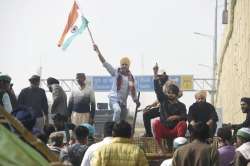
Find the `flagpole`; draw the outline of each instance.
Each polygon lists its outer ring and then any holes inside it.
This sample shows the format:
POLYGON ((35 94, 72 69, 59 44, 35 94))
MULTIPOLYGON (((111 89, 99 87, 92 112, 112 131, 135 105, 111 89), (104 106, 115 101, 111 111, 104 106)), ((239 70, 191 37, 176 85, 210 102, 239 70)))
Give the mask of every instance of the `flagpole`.
POLYGON ((92 44, 94 45, 95 43, 91 32, 88 25, 87 24, 87 29, 89 33, 89 35, 91 39, 92 44))

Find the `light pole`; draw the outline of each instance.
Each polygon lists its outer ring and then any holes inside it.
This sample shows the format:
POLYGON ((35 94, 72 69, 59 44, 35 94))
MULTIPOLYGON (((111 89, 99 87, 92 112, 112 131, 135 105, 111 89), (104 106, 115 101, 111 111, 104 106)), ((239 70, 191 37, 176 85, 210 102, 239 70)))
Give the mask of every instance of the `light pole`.
POLYGON ((218 21, 217 17, 218 5, 218 0, 215 0, 215 8, 214 25, 214 34, 212 35, 196 32, 193 33, 196 35, 198 35, 206 37, 212 40, 213 42, 213 54, 212 75, 212 82, 211 99, 211 103, 214 104, 214 101, 216 89, 216 75, 217 59, 217 19, 218 21))
POLYGON ((215 9, 214 28, 213 43, 213 73, 212 88, 211 99, 211 103, 214 105, 215 94, 216 90, 216 76, 217 60, 217 20, 218 4, 218 0, 216 0, 215 3, 215 9))

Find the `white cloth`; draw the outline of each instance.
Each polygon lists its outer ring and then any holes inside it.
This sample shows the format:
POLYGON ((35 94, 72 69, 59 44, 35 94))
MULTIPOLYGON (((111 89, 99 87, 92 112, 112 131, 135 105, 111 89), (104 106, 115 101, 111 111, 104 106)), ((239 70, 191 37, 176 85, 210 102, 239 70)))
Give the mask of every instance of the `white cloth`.
POLYGON ((127 106, 121 105, 120 104, 116 102, 110 101, 110 108, 114 111, 113 118, 112 120, 116 122, 118 122, 122 120, 126 120, 128 112, 127 108, 125 107, 127 106))
POLYGON ((127 104, 127 98, 129 94, 130 90, 129 89, 129 83, 128 76, 126 76, 122 75, 122 83, 119 91, 117 91, 117 81, 118 73, 117 69, 113 68, 113 66, 106 62, 104 62, 103 65, 110 74, 112 77, 113 81, 111 90, 108 97, 109 97, 110 101, 114 102, 118 102, 121 103, 126 106, 127 104))
POLYGON ((164 160, 161 164, 160 166, 172 166, 172 158, 170 159, 164 160))
POLYGON ((89 147, 85 153, 82 161, 81 166, 91 166, 91 160, 94 155, 94 152, 102 146, 106 144, 107 144, 111 143, 112 139, 112 137, 105 137, 102 141, 94 144, 89 147))
POLYGON ((2 99, 3 106, 5 110, 9 113, 13 112, 12 111, 12 107, 10 99, 8 93, 4 93, 2 99))
POLYGON ((250 142, 247 142, 241 145, 241 146, 236 149, 236 151, 240 152, 246 160, 250 160, 250 142))

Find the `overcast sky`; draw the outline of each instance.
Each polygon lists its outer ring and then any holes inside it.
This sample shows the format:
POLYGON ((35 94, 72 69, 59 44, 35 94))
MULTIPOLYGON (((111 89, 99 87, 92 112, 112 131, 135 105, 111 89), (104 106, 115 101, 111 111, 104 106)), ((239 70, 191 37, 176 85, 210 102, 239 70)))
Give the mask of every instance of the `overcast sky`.
MULTIPOLYGON (((196 78, 211 78, 212 67, 212 41, 210 38, 194 35, 193 32, 198 32, 213 35, 214 29, 214 16, 215 0, 107 0, 85 0, 85 15, 89 21, 89 26, 93 34, 94 39, 98 45, 106 60, 115 66, 119 65, 119 59, 123 56, 127 56, 132 60, 131 69, 133 75, 152 74, 152 67, 157 61, 160 68, 164 68, 169 75, 191 74, 196 78)), ((88 75, 106 75, 108 74, 99 61, 92 47, 87 31, 76 38, 70 46, 67 51, 63 51, 56 45, 65 25, 69 11, 73 3, 73 0, 39 0, 41 1, 27 0, 23 1, 17 0, 0 0, 0 19, 1 23, 0 30, 0 71, 7 73, 13 78, 14 86, 17 93, 22 88, 29 85, 28 79, 31 75, 36 73, 37 69, 42 65, 42 77, 45 78, 52 76, 59 78, 74 78, 76 72, 84 72, 88 75)), ((189 106, 193 100, 193 95, 188 94, 183 96, 182 100, 189 106)), ((221 16, 222 7, 219 7, 218 20, 219 37, 222 33, 221 16)), ((219 6, 223 6, 224 0, 219 0, 219 6)), ((152 96, 149 100, 154 100, 152 96)))

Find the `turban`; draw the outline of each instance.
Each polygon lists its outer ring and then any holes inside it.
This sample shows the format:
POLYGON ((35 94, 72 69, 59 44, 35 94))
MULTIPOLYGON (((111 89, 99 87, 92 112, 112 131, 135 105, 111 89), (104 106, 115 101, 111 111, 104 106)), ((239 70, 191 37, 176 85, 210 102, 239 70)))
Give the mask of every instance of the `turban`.
POLYGON ((204 97, 205 99, 207 96, 207 91, 203 90, 198 91, 195 95, 195 99, 196 98, 200 96, 204 97))
POLYGON ((128 57, 123 57, 122 59, 121 57, 120 64, 120 65, 124 64, 128 64, 126 65, 130 66, 130 61, 128 57))

